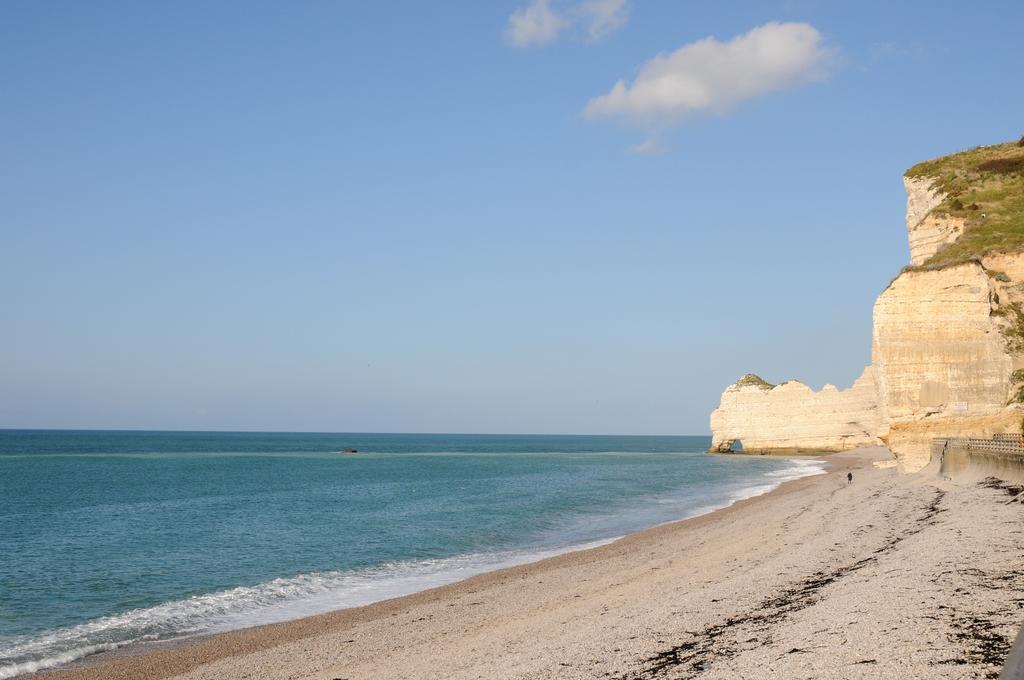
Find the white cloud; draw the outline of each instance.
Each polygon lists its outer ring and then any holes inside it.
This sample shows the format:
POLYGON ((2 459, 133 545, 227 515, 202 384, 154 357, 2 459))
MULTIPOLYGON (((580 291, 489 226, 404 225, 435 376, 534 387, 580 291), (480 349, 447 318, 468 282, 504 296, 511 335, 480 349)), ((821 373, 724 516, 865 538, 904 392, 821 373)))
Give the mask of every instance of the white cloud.
POLYGON ((513 12, 509 19, 505 34, 509 42, 516 47, 527 47, 545 45, 553 42, 566 30, 582 31, 589 41, 598 41, 626 24, 629 13, 629 0, 586 0, 558 9, 552 8, 549 0, 533 0, 530 4, 513 12))
POLYGON ((658 55, 642 65, 632 83, 618 81, 608 93, 591 99, 583 110, 586 118, 611 117, 651 126, 664 126, 698 114, 721 113, 746 100, 772 92, 823 79, 833 51, 824 46, 821 34, 811 24, 770 22, 724 43, 710 37, 682 46, 673 53, 658 55))
POLYGON ((627 0, 586 0, 579 5, 577 12, 586 29, 589 39, 594 41, 599 40, 623 26, 627 22, 630 8, 627 0))
POLYGON ((555 40, 560 32, 568 25, 568 21, 550 8, 548 0, 534 0, 529 6, 515 11, 510 17, 506 35, 510 42, 517 47, 524 47, 547 44, 555 40))

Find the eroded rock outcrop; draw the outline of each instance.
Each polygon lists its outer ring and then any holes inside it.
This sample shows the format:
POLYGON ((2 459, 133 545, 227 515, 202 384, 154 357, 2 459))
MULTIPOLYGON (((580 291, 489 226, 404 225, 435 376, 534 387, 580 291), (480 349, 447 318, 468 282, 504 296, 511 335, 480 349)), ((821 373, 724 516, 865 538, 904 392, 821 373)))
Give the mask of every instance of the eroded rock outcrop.
POLYGON ((719 452, 732 451, 739 441, 746 452, 791 452, 836 451, 881 443, 876 435, 880 424, 876 390, 872 367, 868 366, 850 389, 838 390, 834 385, 826 385, 817 392, 797 380, 776 385, 772 385, 749 373, 724 391, 719 408, 710 415, 713 437, 712 450, 719 452))
POLYGON ((929 178, 904 177, 904 183, 907 193, 907 208, 906 221, 912 266, 921 265, 937 252, 942 246, 953 242, 963 233, 966 221, 962 218, 936 214, 932 212, 945 198, 945 194, 933 188, 933 180, 929 178))

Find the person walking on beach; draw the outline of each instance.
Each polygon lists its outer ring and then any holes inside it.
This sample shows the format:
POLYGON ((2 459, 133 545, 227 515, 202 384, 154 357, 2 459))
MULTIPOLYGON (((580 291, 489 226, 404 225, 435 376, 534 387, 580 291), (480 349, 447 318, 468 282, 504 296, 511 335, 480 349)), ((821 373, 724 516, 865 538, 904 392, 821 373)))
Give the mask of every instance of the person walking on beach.
POLYGON ((853 478, 852 471, 850 472, 848 472, 847 476, 848 484, 851 484, 853 478))

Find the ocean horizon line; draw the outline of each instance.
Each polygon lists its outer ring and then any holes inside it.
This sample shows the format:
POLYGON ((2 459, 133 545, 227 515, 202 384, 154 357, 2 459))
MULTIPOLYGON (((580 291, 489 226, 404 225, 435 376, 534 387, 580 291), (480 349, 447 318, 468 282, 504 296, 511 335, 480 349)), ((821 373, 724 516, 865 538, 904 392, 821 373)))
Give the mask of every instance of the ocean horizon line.
POLYGON ((711 438, 711 432, 698 434, 688 433, 675 434, 655 433, 635 433, 631 434, 611 433, 599 433, 491 432, 454 432, 446 431, 426 432, 404 431, 377 431, 275 430, 215 429, 117 428, 99 427, 54 427, 50 428, 30 427, 14 427, 2 426, 0 432, 40 432, 44 433, 59 432, 75 433, 82 432, 109 433, 202 434, 275 434, 290 435, 297 434, 320 435, 348 435, 371 436, 381 435, 394 436, 469 436, 492 437, 706 437, 711 438))

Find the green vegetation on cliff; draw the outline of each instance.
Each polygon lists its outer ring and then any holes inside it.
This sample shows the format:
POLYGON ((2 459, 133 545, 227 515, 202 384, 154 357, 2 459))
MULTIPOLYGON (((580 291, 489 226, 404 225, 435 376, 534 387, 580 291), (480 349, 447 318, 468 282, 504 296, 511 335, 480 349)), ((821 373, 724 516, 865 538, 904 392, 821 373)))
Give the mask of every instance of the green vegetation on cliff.
POLYGON ((992 253, 1024 250, 1024 138, 1020 141, 973 149, 917 164, 906 172, 906 176, 914 178, 933 178, 935 188, 946 194, 945 199, 933 210, 933 214, 961 217, 965 220, 965 233, 955 242, 943 247, 924 264, 924 268, 942 267, 967 261, 992 253))
POLYGON ((762 389, 773 389, 776 385, 767 382, 755 374, 746 374, 735 383, 735 385, 740 387, 749 386, 756 386, 762 389))

